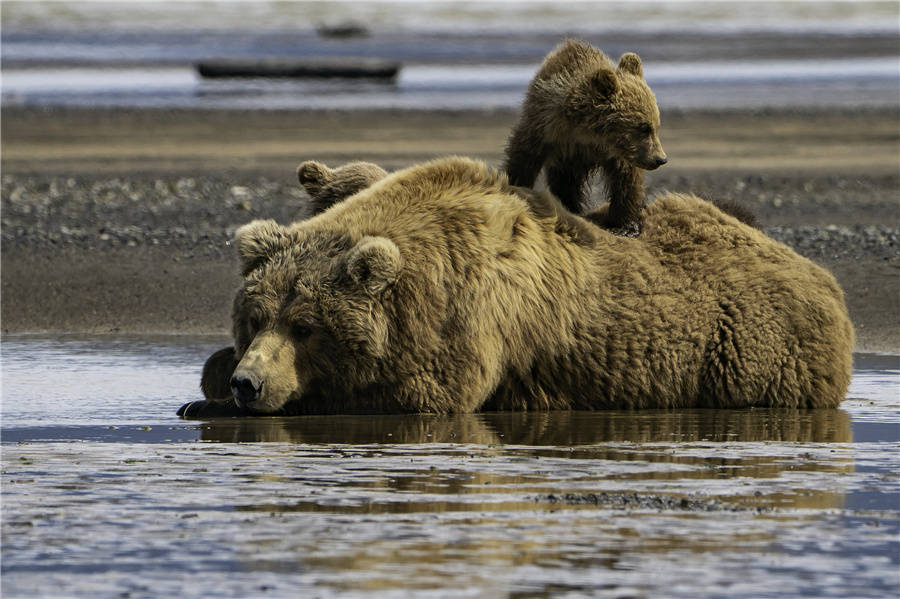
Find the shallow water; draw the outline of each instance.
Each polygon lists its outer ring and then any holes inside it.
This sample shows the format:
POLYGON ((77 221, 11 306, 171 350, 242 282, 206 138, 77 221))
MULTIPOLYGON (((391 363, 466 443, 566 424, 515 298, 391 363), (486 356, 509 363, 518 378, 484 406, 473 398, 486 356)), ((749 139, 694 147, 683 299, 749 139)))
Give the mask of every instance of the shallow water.
MULTIPOLYGON (((192 67, 82 67, 3 70, 3 105, 161 108, 322 109, 517 109, 538 63, 490 65, 478 64, 414 64, 404 66, 395 82, 347 80, 282 80, 250 79, 202 80, 192 67)), ((785 107, 895 107, 899 78, 896 57, 858 59, 820 59, 769 61, 749 60, 649 63, 645 67, 646 78, 663 107, 686 109, 785 107)))
POLYGON ((886 596, 900 586, 900 477, 896 458, 900 436, 900 358, 859 354, 849 398, 840 410, 710 410, 426 416, 268 418, 182 421, 173 412, 183 402, 198 398, 199 371, 205 356, 228 341, 214 338, 49 338, 18 336, 2 340, 2 592, 4 597, 194 596, 351 597, 676 596, 886 596))

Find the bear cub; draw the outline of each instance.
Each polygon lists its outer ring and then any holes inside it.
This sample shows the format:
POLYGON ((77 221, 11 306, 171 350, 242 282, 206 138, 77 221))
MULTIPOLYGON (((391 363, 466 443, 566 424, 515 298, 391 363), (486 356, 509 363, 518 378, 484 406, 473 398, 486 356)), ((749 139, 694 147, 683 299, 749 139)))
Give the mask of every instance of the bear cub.
POLYGON ((306 161, 297 166, 297 176, 300 183, 312 200, 312 213, 317 214, 329 208, 334 204, 347 198, 366 188, 387 176, 387 172, 377 165, 366 162, 352 162, 333 169, 317 161, 306 161))
POLYGON ((601 51, 587 43, 571 39, 563 42, 547 56, 527 89, 520 119, 514 127, 506 149, 506 170, 511 184, 532 188, 541 169, 545 168, 549 189, 573 213, 582 215, 587 198, 586 184, 591 175, 601 169, 607 187, 609 203, 607 211, 593 215, 590 219, 619 234, 634 236, 640 233, 644 195, 642 170, 653 170, 668 162, 657 134, 661 123, 654 95, 644 80, 641 61, 637 54, 627 53, 622 56, 617 66, 601 51))

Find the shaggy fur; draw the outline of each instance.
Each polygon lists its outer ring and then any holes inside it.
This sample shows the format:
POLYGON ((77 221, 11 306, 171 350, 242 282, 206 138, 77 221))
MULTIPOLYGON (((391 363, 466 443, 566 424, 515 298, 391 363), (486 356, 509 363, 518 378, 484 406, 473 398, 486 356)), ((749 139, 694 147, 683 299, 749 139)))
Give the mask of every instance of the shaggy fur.
MULTIPOLYGON (((301 182, 314 176, 319 180, 327 182, 327 188, 320 195, 320 188, 314 184, 308 184, 307 192, 313 200, 310 211, 313 216, 327 209, 335 203, 342 201, 387 176, 387 172, 376 164, 365 162, 352 162, 333 169, 315 161, 308 161, 301 164, 297 169, 301 182)), ((557 220, 557 232, 571 235, 573 239, 588 240, 593 239, 592 227, 586 225, 584 218, 598 226, 606 228, 608 217, 609 204, 605 204, 598 209, 587 214, 582 218, 566 209, 545 192, 523 187, 515 187, 514 191, 529 203, 531 210, 540 216, 554 216, 557 220)), ((737 202, 714 200, 714 204, 726 213, 751 226, 757 227, 755 214, 747 208, 737 202)))
MULTIPOLYGON (((310 211, 311 215, 315 215, 326 210, 336 203, 344 200, 387 176, 388 172, 373 163, 363 162, 352 162, 333 169, 315 161, 306 161, 297 168, 298 177, 312 200, 310 211)), ((550 199, 546 193, 518 186, 515 191, 530 204, 533 211, 546 217, 551 212, 557 216, 559 233, 567 230, 576 237, 582 239, 589 239, 593 236, 589 229, 585 227, 583 219, 566 209, 557 202, 550 199)), ((755 214, 743 205, 730 200, 713 200, 714 205, 726 213, 751 226, 758 227, 755 214)), ((596 210, 584 215, 584 218, 601 227, 608 228, 608 213, 610 205, 606 204, 596 210)))
POLYGON ((643 237, 635 241, 593 227, 590 241, 566 233, 570 226, 558 224, 563 207, 538 211, 503 176, 479 162, 459 158, 440 160, 395 173, 316 217, 287 227, 256 220, 236 233, 245 279, 234 303, 234 346, 235 380, 252 380, 260 394, 245 406, 257 413, 344 412, 468 412, 482 410, 720 407, 835 407, 842 400, 849 384, 853 332, 839 287, 828 272, 695 196, 668 194, 648 208, 643 237))
POLYGON ((610 202, 608 212, 593 218, 602 225, 624 235, 635 235, 640 232, 644 195, 642 170, 656 169, 667 161, 658 136, 660 120, 655 97, 644 80, 640 58, 634 53, 625 53, 616 66, 600 51, 587 43, 575 40, 566 40, 547 56, 527 90, 520 119, 513 130, 506 149, 506 169, 511 184, 532 187, 540 171, 545 166, 549 188, 571 212, 582 214, 586 203, 586 182, 597 169, 603 172, 610 202))
POLYGON ((387 172, 377 165, 366 162, 351 162, 335 169, 330 168, 323 164, 315 161, 307 161, 300 164, 297 168, 297 176, 300 183, 312 200, 312 208, 314 213, 319 213, 327 209, 332 205, 368 187, 373 183, 387 176, 387 172))

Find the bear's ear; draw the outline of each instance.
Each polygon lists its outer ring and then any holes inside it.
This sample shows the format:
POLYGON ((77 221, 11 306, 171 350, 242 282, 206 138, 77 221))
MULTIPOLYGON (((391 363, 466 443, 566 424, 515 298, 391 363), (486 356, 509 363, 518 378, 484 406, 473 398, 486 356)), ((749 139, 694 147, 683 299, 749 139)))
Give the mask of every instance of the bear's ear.
POLYGON ((615 72, 608 70, 602 69, 595 72, 590 76, 589 83, 594 94, 601 98, 606 98, 615 94, 618 89, 618 82, 616 78, 615 72))
POLYGON ((618 65, 617 70, 624 73, 628 73, 643 78, 642 63, 640 58, 637 54, 630 52, 623 54, 618 65))
POLYGON ((273 255, 291 245, 292 239, 287 233, 286 229, 272 220, 256 220, 238 228, 235 233, 235 241, 240 259, 242 276, 246 276, 273 255))
POLYGON ((332 169, 323 164, 316 161, 305 161, 297 167, 297 175, 300 185, 311 195, 313 195, 332 179, 333 173, 332 169))
POLYGON ((363 287, 369 294, 378 295, 395 281, 403 264, 399 249, 391 240, 384 237, 365 236, 350 251, 347 261, 347 271, 352 280, 363 287))

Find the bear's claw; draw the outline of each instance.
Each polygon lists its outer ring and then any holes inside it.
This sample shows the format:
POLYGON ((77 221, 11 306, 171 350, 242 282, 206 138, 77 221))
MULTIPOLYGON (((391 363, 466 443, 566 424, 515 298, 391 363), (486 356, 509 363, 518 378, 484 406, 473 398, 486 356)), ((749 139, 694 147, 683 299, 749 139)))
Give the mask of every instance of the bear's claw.
POLYGON ((212 418, 221 417, 231 417, 245 415, 246 411, 237 406, 233 401, 224 402, 220 401, 199 400, 184 404, 175 414, 184 419, 212 418))

